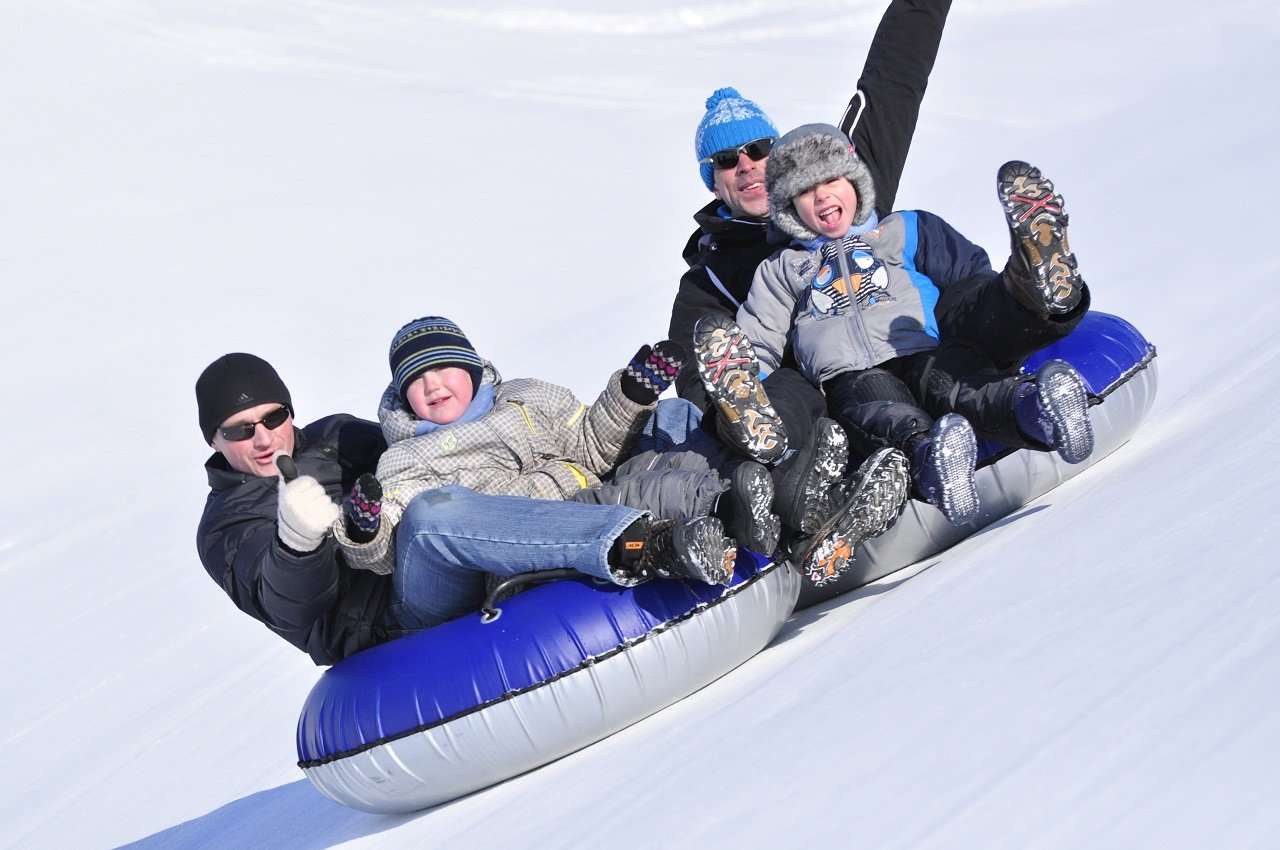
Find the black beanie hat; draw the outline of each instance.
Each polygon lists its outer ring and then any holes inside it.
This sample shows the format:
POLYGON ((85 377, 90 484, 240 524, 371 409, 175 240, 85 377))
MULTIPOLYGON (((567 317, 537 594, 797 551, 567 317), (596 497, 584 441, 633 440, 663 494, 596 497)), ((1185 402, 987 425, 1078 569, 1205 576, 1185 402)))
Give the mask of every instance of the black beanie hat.
POLYGON ((212 443, 214 433, 224 420, 237 413, 264 403, 277 402, 286 406, 292 416, 293 410, 289 391, 272 366, 266 361, 254 355, 245 353, 231 353, 218 358, 201 373, 195 385, 198 408, 199 423, 202 435, 207 443, 212 443))

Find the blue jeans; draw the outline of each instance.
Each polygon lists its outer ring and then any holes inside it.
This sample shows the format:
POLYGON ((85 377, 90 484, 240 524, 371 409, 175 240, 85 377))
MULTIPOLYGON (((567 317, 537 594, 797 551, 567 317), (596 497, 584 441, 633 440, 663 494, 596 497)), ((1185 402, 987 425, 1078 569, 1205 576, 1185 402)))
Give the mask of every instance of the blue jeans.
POLYGON ((652 415, 646 422, 631 451, 631 456, 647 452, 690 451, 709 456, 720 456, 725 448, 699 427, 704 414, 693 403, 681 398, 660 399, 652 415))
POLYGON ((403 629, 423 629, 478 609, 484 600, 487 573, 503 577, 548 569, 573 568, 588 575, 611 581, 607 557, 614 540, 644 512, 620 505, 602 505, 479 494, 455 485, 423 493, 411 502, 402 517, 396 533, 397 559, 391 615, 403 629))

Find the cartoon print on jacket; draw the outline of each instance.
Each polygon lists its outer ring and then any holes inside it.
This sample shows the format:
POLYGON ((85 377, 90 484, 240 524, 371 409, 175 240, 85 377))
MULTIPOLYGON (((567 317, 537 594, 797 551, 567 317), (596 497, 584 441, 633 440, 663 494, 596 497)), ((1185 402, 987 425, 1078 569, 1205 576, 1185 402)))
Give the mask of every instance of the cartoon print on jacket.
POLYGON ((809 302, 811 314, 816 318, 848 314, 852 303, 856 302, 861 309, 894 300, 888 291, 888 274, 882 261, 874 256, 869 245, 855 235, 826 243, 821 250, 821 264, 811 284, 809 302), (841 269, 847 269, 848 275, 841 274, 841 269))

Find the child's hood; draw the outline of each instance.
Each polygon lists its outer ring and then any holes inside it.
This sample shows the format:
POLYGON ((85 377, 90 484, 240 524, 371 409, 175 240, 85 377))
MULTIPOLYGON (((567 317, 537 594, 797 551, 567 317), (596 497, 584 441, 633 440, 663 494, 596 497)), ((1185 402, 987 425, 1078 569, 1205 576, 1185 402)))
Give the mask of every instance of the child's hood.
MULTIPOLYGON (((407 407, 401 397, 397 386, 393 383, 387 387, 380 400, 378 408, 378 418, 387 444, 392 445, 403 440, 417 436, 418 426, 422 420, 407 407)), ((492 385, 495 390, 500 386, 502 379, 495 366, 489 360, 483 360, 483 369, 481 385, 492 385)))
POLYGON ((838 177, 846 177, 854 187, 858 197, 858 207, 853 218, 855 225, 864 224, 873 213, 875 206, 875 187, 870 171, 857 155, 853 144, 845 134, 834 126, 823 124, 806 124, 789 131, 775 142, 771 151, 766 176, 771 218, 774 225, 797 240, 808 241, 819 236, 803 222, 795 210, 794 198, 803 191, 838 177))

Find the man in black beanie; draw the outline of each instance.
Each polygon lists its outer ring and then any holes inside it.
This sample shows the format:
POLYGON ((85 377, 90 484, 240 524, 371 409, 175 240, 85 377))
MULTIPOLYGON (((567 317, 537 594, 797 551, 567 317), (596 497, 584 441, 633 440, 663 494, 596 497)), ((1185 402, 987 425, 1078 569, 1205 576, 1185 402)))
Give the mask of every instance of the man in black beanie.
POLYGON ((254 476, 274 476, 279 473, 274 461, 277 455, 292 455, 295 447, 291 397, 288 390, 272 366, 264 360, 251 354, 231 353, 218 358, 203 371, 195 384, 201 433, 205 440, 221 454, 232 469, 254 476))
POLYGON ((374 472, 385 445, 379 425, 344 414, 325 417, 299 430, 293 423, 293 402, 285 384, 268 362, 251 354, 235 353, 218 358, 205 369, 195 384, 201 437, 216 450, 205 464, 210 490, 196 536, 199 555, 207 572, 240 609, 310 655, 317 665, 332 664, 353 653, 386 640, 400 632, 387 614, 392 592, 391 578, 348 566, 329 529, 340 512, 337 503, 348 494, 361 474, 374 472), (291 457, 298 476, 286 483, 279 474, 277 457, 291 457))

